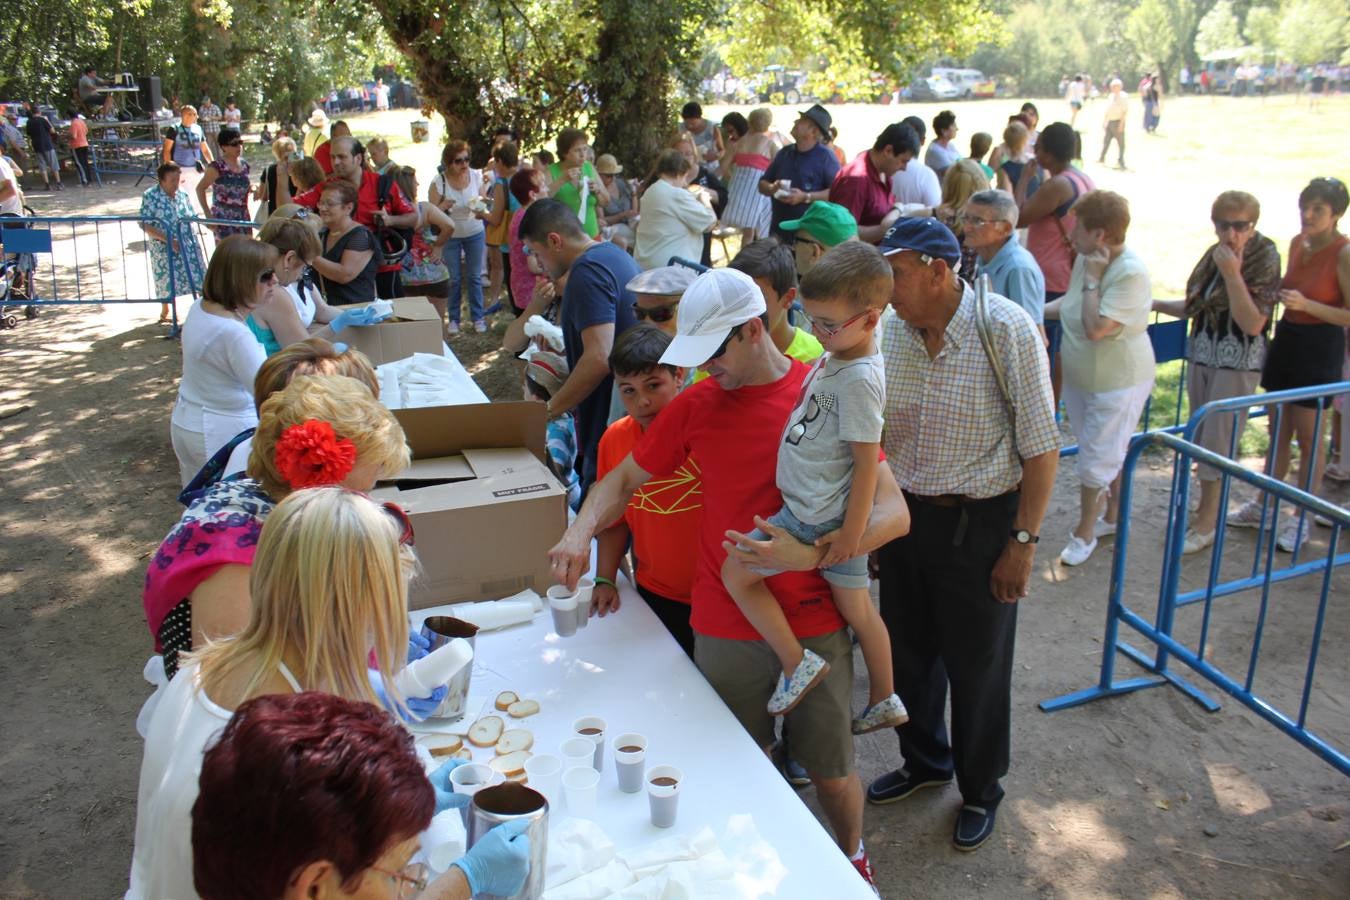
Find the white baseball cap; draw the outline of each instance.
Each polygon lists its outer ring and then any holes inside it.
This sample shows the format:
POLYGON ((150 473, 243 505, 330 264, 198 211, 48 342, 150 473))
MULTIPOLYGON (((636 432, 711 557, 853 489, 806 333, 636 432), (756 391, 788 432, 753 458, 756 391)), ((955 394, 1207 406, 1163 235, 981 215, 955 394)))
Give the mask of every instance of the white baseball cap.
POLYGON ((764 314, 766 307, 762 291, 750 276, 732 268, 715 268, 700 274, 682 295, 677 322, 677 334, 660 359, 660 363, 684 367, 693 367, 706 363, 735 327, 764 314))

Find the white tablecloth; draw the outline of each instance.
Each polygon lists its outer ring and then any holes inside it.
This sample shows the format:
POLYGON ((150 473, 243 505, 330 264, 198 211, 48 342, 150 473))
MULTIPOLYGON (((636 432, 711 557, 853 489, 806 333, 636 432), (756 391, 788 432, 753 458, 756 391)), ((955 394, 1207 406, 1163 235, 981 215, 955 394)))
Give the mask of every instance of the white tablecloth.
MULTIPOLYGON (((491 701, 503 689, 540 702, 542 712, 520 721, 503 716, 508 727, 527 727, 535 736, 534 752, 558 755, 575 719, 593 714, 606 720, 606 751, 596 819, 620 851, 659 839, 674 830, 691 832, 706 824, 720 835, 729 830, 731 817, 749 814, 761 836, 777 850, 783 867, 774 878, 743 882, 746 895, 839 900, 875 897, 822 826, 739 724, 631 586, 623 583, 621 611, 603 619, 595 618, 572 638, 561 638, 554 632, 547 608, 530 623, 478 636, 470 696, 485 701, 479 715, 496 714, 491 701), (648 736, 647 767, 666 764, 678 766, 685 774, 675 829, 659 829, 650 824, 647 794, 625 794, 617 788, 611 741, 629 730, 648 736)), ((425 616, 446 613, 443 607, 413 612, 413 625, 419 629, 425 616)), ((490 759, 490 750, 474 750, 477 761, 490 759)))

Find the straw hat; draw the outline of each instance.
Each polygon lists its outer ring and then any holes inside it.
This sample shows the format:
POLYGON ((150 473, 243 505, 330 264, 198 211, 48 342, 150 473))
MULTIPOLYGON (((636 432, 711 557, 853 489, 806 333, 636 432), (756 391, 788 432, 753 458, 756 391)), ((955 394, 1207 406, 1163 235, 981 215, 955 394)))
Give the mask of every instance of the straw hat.
POLYGON ((623 167, 619 164, 614 156, 610 154, 603 154, 598 157, 595 164, 598 174, 616 175, 622 173, 623 167))
POLYGON ((314 128, 321 129, 327 128, 329 123, 326 113, 321 109, 316 108, 307 121, 307 124, 314 128))

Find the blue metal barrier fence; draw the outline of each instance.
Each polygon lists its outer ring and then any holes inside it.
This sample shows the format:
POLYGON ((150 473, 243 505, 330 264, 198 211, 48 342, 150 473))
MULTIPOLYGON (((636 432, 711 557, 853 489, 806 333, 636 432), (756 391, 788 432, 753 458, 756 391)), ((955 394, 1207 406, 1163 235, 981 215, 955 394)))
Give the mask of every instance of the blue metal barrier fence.
MULTIPOLYGON (((1122 513, 1117 529, 1099 679, 1095 686, 1040 703, 1046 713, 1158 685, 1172 684, 1212 713, 1220 705, 1172 669, 1172 660, 1184 665, 1344 773, 1350 776, 1350 755, 1310 727, 1308 716, 1327 615, 1332 570, 1350 562, 1350 554, 1337 553, 1341 530, 1350 525, 1350 512, 1272 477, 1269 462, 1264 473, 1251 472, 1233 460, 1191 442, 1200 424, 1221 414, 1262 405, 1271 411, 1273 430, 1278 433, 1286 405, 1295 401, 1330 397, 1350 391, 1349 382, 1230 399, 1209 404, 1194 413, 1180 437, 1159 430, 1134 437, 1123 467, 1120 498, 1122 513), (1205 588, 1179 593, 1182 553, 1187 527, 1191 461, 1213 467, 1220 473, 1222 484, 1219 510, 1226 509, 1231 481, 1237 479, 1259 490, 1263 514, 1250 575, 1223 581, 1219 580, 1224 546, 1222 525, 1218 528, 1205 588), (1176 453, 1157 610, 1153 621, 1127 607, 1124 593, 1131 522, 1129 514, 1136 465, 1141 454, 1151 447, 1176 453), (1306 663, 1299 665, 1303 675, 1296 713, 1280 710, 1268 691, 1257 688, 1256 677, 1275 584, 1320 573, 1320 588, 1306 663), (1244 674, 1234 677, 1206 658, 1216 615, 1233 602, 1216 607, 1215 599, 1246 591, 1258 592, 1257 616, 1244 674), (1279 569, 1273 564, 1281 503, 1294 508, 1299 530, 1310 526, 1315 515, 1331 528, 1326 555, 1300 561, 1298 541, 1289 564, 1279 569), (1193 604, 1204 604, 1193 647, 1177 635, 1177 609, 1193 604), (1152 673, 1146 677, 1116 680, 1115 663, 1118 651, 1152 673), (1123 624, 1153 645, 1153 652, 1141 651, 1120 638, 1123 624)), ((1238 436, 1235 422, 1228 439, 1234 451, 1238 436)), ((1320 406, 1314 419, 1319 433, 1322 413, 1320 406)))

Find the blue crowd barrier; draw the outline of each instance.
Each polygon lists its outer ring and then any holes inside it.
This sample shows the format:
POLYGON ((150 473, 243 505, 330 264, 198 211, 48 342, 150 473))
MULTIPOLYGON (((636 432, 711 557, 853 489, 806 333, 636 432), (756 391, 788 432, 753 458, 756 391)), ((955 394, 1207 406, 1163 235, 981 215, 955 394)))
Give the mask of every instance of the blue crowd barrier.
MULTIPOLYGON (((1350 562, 1350 553, 1338 553, 1339 535, 1350 523, 1350 512, 1272 476, 1273 447, 1264 472, 1252 472, 1231 459, 1193 443, 1197 427, 1212 416, 1262 406, 1270 413, 1276 434, 1286 405, 1295 401, 1330 397, 1350 391, 1350 381, 1216 401, 1194 412, 1179 436, 1160 429, 1133 437, 1122 471, 1119 521, 1111 573, 1103 650, 1098 681, 1093 687, 1041 702, 1041 709, 1051 712, 1159 685, 1172 684, 1212 713, 1220 705, 1172 668, 1173 661, 1185 666, 1342 772, 1350 776, 1350 756, 1330 738, 1315 731, 1309 721, 1309 703, 1313 693, 1330 594, 1332 570, 1350 562), (1191 462, 1213 466, 1221 475, 1220 510, 1226 509, 1233 478, 1258 490, 1264 516, 1258 532, 1250 573, 1223 581, 1224 528, 1218 527, 1204 588, 1179 591, 1183 547, 1187 530, 1191 462), (1175 458, 1157 608, 1152 621, 1126 605, 1125 590, 1135 467, 1142 453, 1151 448, 1174 452, 1175 458), (1280 709, 1276 701, 1255 683, 1272 601, 1271 586, 1295 579, 1319 579, 1320 585, 1307 660, 1298 660, 1303 675, 1296 711, 1280 709), (1216 606, 1215 600, 1247 592, 1258 594, 1257 615, 1243 674, 1230 674, 1207 658, 1216 617, 1233 602, 1216 606), (1297 546, 1287 565, 1275 565, 1275 550, 1281 503, 1295 508, 1300 528, 1310 530, 1315 515, 1331 525, 1326 555, 1301 559, 1302 546, 1297 546), (1193 645, 1178 636, 1177 611, 1193 604, 1204 604, 1193 645), (1149 671, 1146 677, 1117 679, 1115 665, 1118 652, 1149 671), (1150 653, 1140 650, 1121 639, 1123 625, 1154 646, 1150 653)), ((1230 456, 1234 456, 1240 436, 1234 423, 1229 436, 1230 456)), ((1322 414, 1320 406, 1314 421, 1319 433, 1322 414)))
POLYGON ((115 139, 109 138, 90 138, 91 165, 96 178, 101 185, 104 175, 121 174, 137 176, 136 186, 146 179, 155 180, 156 171, 161 161, 163 142, 158 140, 115 139))

